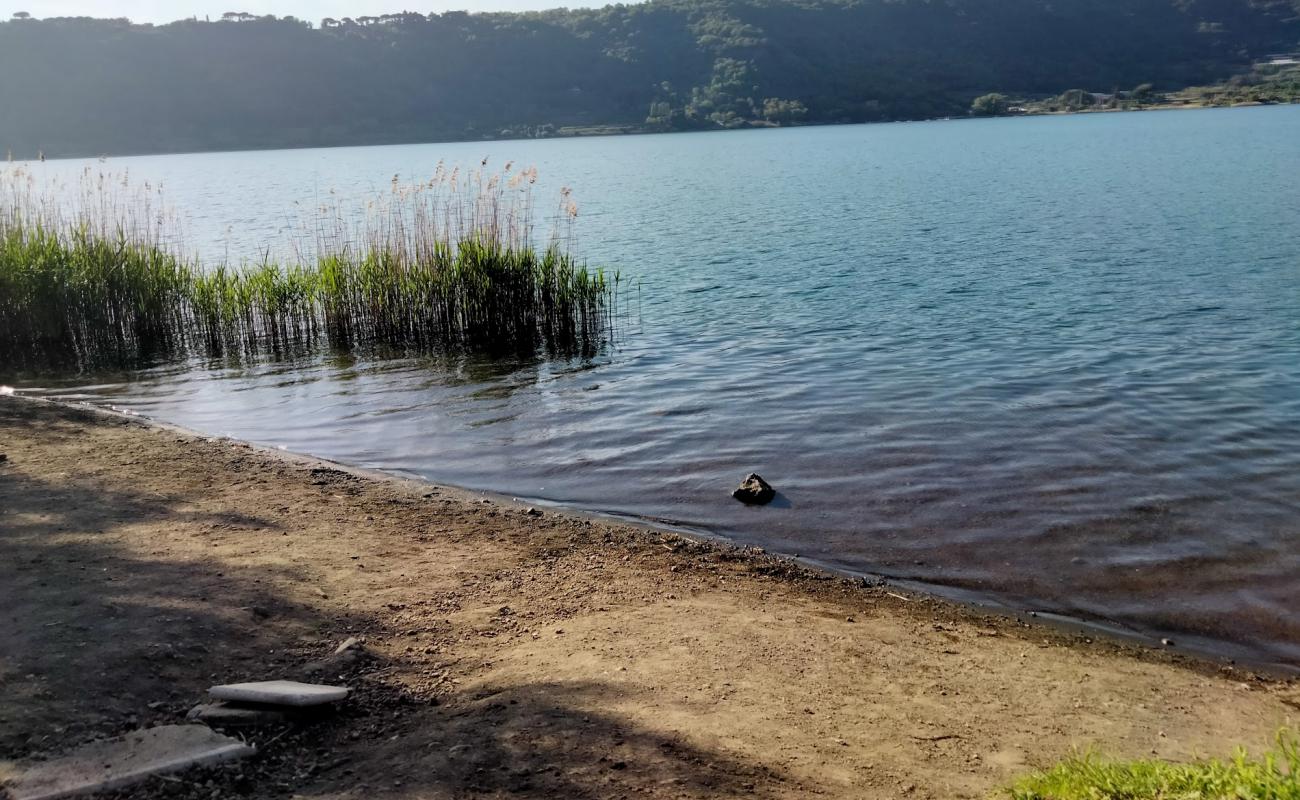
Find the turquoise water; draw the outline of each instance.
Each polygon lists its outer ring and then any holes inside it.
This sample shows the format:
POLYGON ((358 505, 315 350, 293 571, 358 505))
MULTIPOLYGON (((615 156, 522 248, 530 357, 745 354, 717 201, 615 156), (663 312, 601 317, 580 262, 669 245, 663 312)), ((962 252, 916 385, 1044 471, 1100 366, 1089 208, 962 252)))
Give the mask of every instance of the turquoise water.
MULTIPOLYGON (((291 364, 173 365, 130 375, 6 379, 37 391, 99 399, 194 428, 515 496, 670 522, 856 571, 914 581, 1017 608, 1054 612, 1255 660, 1300 664, 1300 107, 852 126, 704 134, 124 158, 91 165, 165 183, 167 199, 187 218, 187 243, 211 259, 287 252, 303 207, 386 189, 392 176, 428 177, 436 164, 522 163, 541 169, 540 205, 564 184, 576 190, 580 251, 632 277, 616 346, 591 362, 491 362, 318 357, 291 364), (742 508, 727 493, 751 469, 760 472, 782 492, 772 508, 742 508)), ((52 161, 38 168, 73 173, 86 164, 52 161)))

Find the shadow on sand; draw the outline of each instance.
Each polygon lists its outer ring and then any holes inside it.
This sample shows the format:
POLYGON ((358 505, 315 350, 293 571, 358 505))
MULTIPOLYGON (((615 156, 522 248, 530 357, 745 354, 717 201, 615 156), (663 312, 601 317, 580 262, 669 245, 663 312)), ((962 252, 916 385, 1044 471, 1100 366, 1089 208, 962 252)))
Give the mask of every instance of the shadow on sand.
MULTIPOLYGON (((92 479, 54 475, 36 478, 11 462, 0 470, 0 762, 67 750, 90 739, 152 725, 177 723, 213 682, 300 676, 303 663, 320 657, 351 632, 363 632, 373 641, 396 635, 383 620, 285 596, 274 588, 306 577, 287 567, 239 566, 128 548, 132 526, 145 522, 189 526, 175 536, 195 536, 194 529, 238 528, 245 535, 280 537, 275 521, 234 513, 208 514, 192 511, 194 498, 107 489, 92 479)), ((344 677, 357 689, 338 714, 320 723, 247 733, 263 750, 254 760, 209 773, 151 782, 128 793, 134 797, 446 797, 603 798, 637 794, 682 797, 762 796, 783 778, 766 767, 686 744, 669 730, 652 730, 623 721, 609 706, 610 686, 558 683, 503 685, 468 693, 451 682, 423 684, 397 681, 393 675, 427 672, 429 663, 368 662, 344 677)), ((80 420, 51 414, 21 420, 0 403, 0 434, 40 435, 42 442, 77 435, 80 420)))

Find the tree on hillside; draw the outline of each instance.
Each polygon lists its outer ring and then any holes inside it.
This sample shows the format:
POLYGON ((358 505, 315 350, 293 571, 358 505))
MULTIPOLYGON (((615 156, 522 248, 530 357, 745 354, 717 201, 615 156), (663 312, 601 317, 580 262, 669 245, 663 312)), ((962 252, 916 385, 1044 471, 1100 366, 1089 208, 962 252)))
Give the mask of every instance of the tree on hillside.
POLYGON ((720 58, 715 61, 710 83, 704 86, 697 86, 692 91, 692 98, 686 109, 686 116, 698 120, 705 120, 721 127, 740 127, 755 116, 755 105, 753 97, 755 89, 753 63, 732 58, 720 58))
POLYGON ((971 113, 976 116, 997 116, 1007 114, 1009 107, 1009 101, 1005 95, 998 93, 989 93, 976 98, 973 102, 971 108, 971 113))
POLYGON ((12 19, 17 21, 30 20, 31 18, 31 13, 24 11, 19 11, 12 14, 12 19))
POLYGON ((1056 102, 1062 109, 1070 111, 1077 111, 1086 108, 1090 108, 1096 104, 1096 100, 1092 94, 1082 89, 1072 89, 1063 93, 1058 97, 1056 102))
POLYGON ((765 120, 779 124, 790 124, 801 120, 807 115, 807 108, 803 103, 797 100, 790 100, 778 98, 766 98, 763 102, 762 116, 765 120))

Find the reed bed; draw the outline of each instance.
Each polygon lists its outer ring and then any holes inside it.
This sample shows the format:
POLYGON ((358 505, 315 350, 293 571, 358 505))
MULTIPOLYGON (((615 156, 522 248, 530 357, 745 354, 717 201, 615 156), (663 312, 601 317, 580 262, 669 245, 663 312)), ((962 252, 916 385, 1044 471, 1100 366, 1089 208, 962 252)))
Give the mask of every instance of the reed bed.
POLYGON ((123 365, 198 352, 208 355, 276 353, 293 348, 320 346, 350 349, 374 345, 405 352, 455 349, 568 355, 592 351, 610 332, 618 276, 588 269, 569 252, 576 209, 567 189, 562 192, 549 237, 540 243, 533 226, 535 170, 514 171, 509 163, 501 172, 447 170, 441 164, 431 180, 407 186, 394 177, 390 191, 369 201, 361 214, 350 213, 342 201, 315 209, 307 222, 312 244, 291 262, 209 267, 183 255, 172 217, 160 211, 160 189, 133 189, 129 181, 87 171, 73 190, 43 191, 28 170, 12 169, 0 174, 0 359, 21 365, 67 361, 82 365, 123 365))

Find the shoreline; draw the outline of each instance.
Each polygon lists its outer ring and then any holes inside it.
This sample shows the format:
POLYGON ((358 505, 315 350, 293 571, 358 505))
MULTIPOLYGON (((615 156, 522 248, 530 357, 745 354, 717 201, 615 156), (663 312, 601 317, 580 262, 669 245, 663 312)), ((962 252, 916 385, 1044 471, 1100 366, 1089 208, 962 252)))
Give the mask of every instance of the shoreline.
POLYGON ((895 578, 885 574, 844 568, 813 558, 738 544, 725 536, 687 525, 676 525, 600 509, 581 508, 542 498, 517 497, 507 493, 433 481, 416 475, 356 466, 340 461, 188 428, 107 404, 36 397, 19 393, 17 399, 75 411, 82 410, 206 441, 224 442, 249 448, 268 457, 302 465, 328 467, 369 481, 393 481, 416 488, 431 487, 469 502, 490 502, 518 511, 535 505, 555 514, 602 524, 631 526, 653 534, 674 534, 701 544, 757 554, 837 581, 844 580, 876 588, 885 588, 952 605, 978 615, 994 614, 1017 624, 1029 623, 1051 629, 1065 636, 1098 637, 1143 650, 1210 665, 1246 670, 1281 680, 1300 678, 1300 664, 1274 662, 1252 657, 1246 645, 1206 637, 1185 631, 1143 630, 1104 620, 1095 620, 1030 605, 1020 607, 991 593, 947 584, 895 578))
POLYGON ((694 130, 653 130, 643 128, 634 123, 587 126, 596 130, 536 137, 494 136, 471 139, 429 139, 339 144, 269 145, 226 149, 171 150, 88 154, 63 154, 50 156, 39 162, 34 158, 15 158, 7 163, 29 165, 34 163, 176 156, 187 156, 253 152, 264 153, 301 150, 397 147, 412 147, 432 145, 513 142, 530 142, 595 138, 730 133, 748 131, 765 131, 815 128, 952 122, 988 119, 1013 119, 1086 115, 1104 113, 1134 113, 1179 110, 1191 111, 1293 106, 1300 103, 1275 103, 1244 102, 1222 105, 1194 104, 1162 104, 1136 109, 1082 109, 1075 111, 1046 111, 988 116, 967 115, 851 122, 816 122, 782 125, 756 125, 738 128, 718 128, 694 130))
POLYGON ((337 719, 302 729, 253 733, 264 752, 256 761, 194 780, 148 784, 147 797, 211 796, 212 786, 257 798, 299 791, 321 797, 610 796, 633 792, 652 797, 787 796, 983 798, 1016 775, 1089 745, 1109 754, 1183 759, 1265 746, 1278 727, 1300 718, 1300 684, 1186 655, 1081 634, 835 576, 760 552, 637 526, 484 498, 477 493, 198 434, 133 416, 42 400, 2 397, 0 406, 0 606, 8 612, 0 675, 8 712, 0 721, 0 763, 57 751, 84 739, 177 720, 212 682, 295 675, 351 635, 364 639, 370 658, 340 671, 357 693, 337 719))

